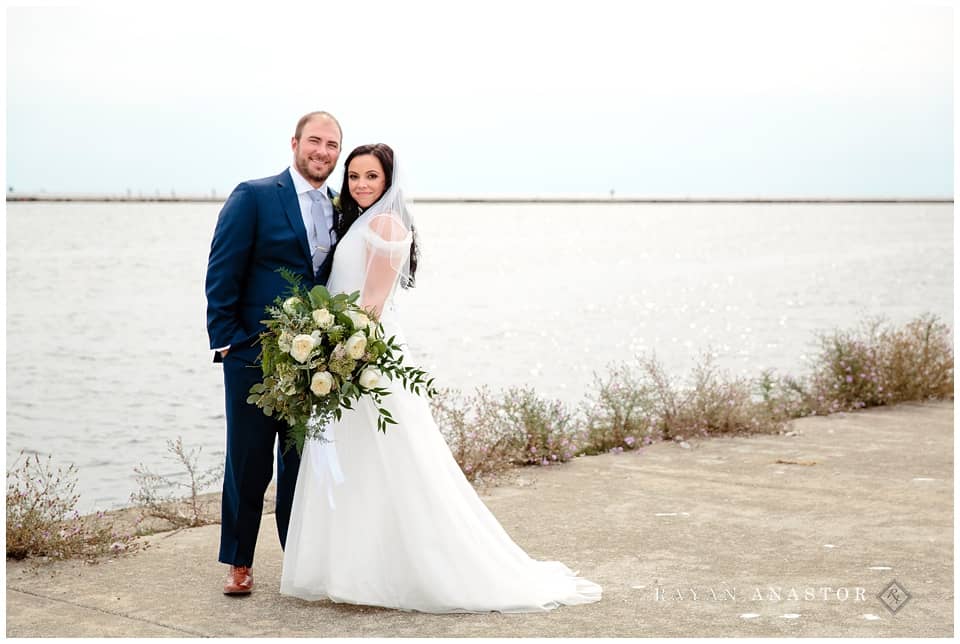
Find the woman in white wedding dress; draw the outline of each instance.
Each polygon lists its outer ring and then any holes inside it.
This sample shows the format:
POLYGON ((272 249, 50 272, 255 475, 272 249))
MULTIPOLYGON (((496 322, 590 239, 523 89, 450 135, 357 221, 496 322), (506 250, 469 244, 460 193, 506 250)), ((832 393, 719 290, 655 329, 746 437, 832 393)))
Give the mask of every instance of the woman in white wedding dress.
MULTIPOLYGON (((388 426, 385 434, 377 430, 377 408, 365 397, 325 430, 326 442, 307 440, 302 456, 284 555, 280 592, 308 600, 320 599, 434 613, 469 612, 533 612, 601 600, 601 586, 579 577, 561 562, 535 561, 513 542, 461 472, 433 418, 427 400, 384 378, 382 384, 392 392, 382 400, 398 424, 388 426)), ((398 283, 412 282, 417 253, 411 253, 413 226, 397 175, 392 149, 382 143, 359 147, 348 155, 341 199, 345 216, 360 213, 337 246, 328 287, 331 293, 361 291, 360 305, 377 310, 386 333, 405 345, 393 298, 398 283)), ((418 364, 405 346, 405 363, 418 364)))

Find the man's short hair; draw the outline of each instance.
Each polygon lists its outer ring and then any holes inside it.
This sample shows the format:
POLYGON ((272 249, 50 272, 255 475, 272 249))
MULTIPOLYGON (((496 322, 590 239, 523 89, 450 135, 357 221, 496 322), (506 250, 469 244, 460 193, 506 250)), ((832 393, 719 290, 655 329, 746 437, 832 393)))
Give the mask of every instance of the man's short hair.
POLYGON ((326 117, 333 121, 337 127, 342 141, 342 129, 336 118, 328 112, 324 111, 313 111, 302 116, 296 126, 294 138, 299 141, 302 135, 302 131, 305 125, 315 117, 326 117))

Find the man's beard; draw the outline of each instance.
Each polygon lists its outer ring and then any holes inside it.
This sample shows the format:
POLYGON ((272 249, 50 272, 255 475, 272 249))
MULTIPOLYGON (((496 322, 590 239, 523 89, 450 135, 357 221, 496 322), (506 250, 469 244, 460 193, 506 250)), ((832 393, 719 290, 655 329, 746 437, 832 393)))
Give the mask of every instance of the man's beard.
POLYGON ((330 170, 324 174, 313 171, 310 168, 310 159, 305 157, 297 160, 297 168, 301 174, 306 178, 320 183, 324 183, 332 171, 332 165, 330 170))

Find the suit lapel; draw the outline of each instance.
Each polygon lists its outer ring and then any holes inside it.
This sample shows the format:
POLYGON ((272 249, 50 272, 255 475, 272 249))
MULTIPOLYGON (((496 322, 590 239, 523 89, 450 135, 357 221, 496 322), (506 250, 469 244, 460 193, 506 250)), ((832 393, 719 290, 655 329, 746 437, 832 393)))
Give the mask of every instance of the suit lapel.
POLYGON ((278 195, 288 221, 295 232, 300 242, 301 248, 308 262, 312 267, 312 262, 306 230, 304 226, 299 201, 288 170, 277 176, 277 185, 278 195))

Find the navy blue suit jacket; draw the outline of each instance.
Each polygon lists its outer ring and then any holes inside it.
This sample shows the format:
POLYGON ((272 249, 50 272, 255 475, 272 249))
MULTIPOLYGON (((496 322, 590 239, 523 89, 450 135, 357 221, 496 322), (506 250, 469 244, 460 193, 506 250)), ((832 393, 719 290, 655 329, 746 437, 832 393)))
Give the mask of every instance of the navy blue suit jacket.
MULTIPOLYGON (((266 318, 265 308, 286 292, 289 285, 276 270, 284 267, 301 276, 304 284, 309 290, 314 284, 325 284, 330 272, 335 247, 331 249, 315 275, 298 198, 289 171, 285 170, 280 175, 244 182, 238 185, 227 199, 219 215, 211 245, 206 278, 207 326, 211 350, 229 345, 232 351, 251 347, 265 326, 260 322, 266 318)), ((339 214, 334 212, 335 226, 339 226, 339 214)), ((215 353, 214 361, 220 362, 219 353, 215 353)), ((328 188, 331 199, 337 194, 328 188)))

